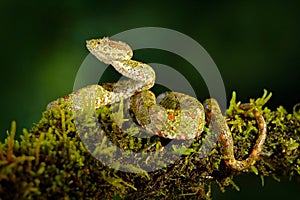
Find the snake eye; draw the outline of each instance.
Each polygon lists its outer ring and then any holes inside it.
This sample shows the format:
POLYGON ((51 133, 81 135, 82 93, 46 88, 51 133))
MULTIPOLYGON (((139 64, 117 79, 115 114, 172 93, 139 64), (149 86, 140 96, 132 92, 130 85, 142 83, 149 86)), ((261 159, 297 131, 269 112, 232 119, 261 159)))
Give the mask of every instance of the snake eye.
POLYGON ((98 40, 97 44, 100 45, 100 42, 98 40))

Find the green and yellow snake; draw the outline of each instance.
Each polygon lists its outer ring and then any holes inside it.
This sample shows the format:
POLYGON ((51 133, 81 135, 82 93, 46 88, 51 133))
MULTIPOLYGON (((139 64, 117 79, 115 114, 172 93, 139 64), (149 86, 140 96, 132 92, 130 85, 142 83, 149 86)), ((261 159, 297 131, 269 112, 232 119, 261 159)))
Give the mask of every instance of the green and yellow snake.
MULTIPOLYGON (((95 109, 103 105, 108 105, 122 100, 130 98, 131 108, 134 113, 139 124, 146 129, 157 135, 172 139, 185 140, 197 137, 202 133, 205 123, 206 122, 210 124, 210 129, 215 132, 219 133, 218 141, 220 142, 222 150, 227 166, 238 171, 246 169, 255 163, 261 153, 266 136, 266 124, 264 118, 256 108, 252 108, 250 104, 241 104, 240 109, 250 109, 251 107, 257 121, 259 129, 259 134, 251 153, 247 159, 240 161, 235 159, 233 147, 234 146, 231 132, 223 116, 216 100, 212 98, 205 101, 203 106, 197 99, 182 93, 174 92, 167 92, 162 95, 160 104, 156 104, 156 97, 149 89, 154 86, 156 77, 155 72, 149 65, 138 61, 132 60, 133 52, 130 46, 124 42, 111 40, 107 37, 100 39, 94 39, 88 40, 86 45, 89 51, 98 59, 102 62, 111 65, 120 73, 129 78, 126 80, 121 80, 115 84, 112 92, 99 85, 90 85, 80 89, 64 97, 64 101, 74 101, 77 97, 82 96, 90 97, 90 91, 93 91, 95 109)), ((48 110, 58 104, 58 100, 48 103, 48 110)), ((72 110, 80 109, 81 105, 77 104, 72 110)))

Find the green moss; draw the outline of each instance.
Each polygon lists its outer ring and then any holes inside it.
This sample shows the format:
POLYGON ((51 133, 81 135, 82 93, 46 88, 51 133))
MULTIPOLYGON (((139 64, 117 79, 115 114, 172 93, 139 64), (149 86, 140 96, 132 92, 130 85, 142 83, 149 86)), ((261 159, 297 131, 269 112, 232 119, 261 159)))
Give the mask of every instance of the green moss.
MULTIPOLYGON (((300 165, 299 152, 300 135, 299 104, 295 105, 293 113, 289 114, 281 105, 277 110, 272 111, 264 106, 271 96, 265 91, 262 97, 257 99, 251 99, 250 103, 261 111, 267 122, 268 134, 260 160, 252 167, 242 172, 233 171, 225 165, 219 144, 211 150, 208 146, 202 145, 205 138, 212 137, 207 126, 200 137, 194 139, 188 148, 176 143, 172 145, 172 152, 168 155, 172 164, 166 165, 166 160, 162 160, 160 155, 165 153, 162 149, 171 141, 154 135, 150 138, 138 138, 142 133, 128 123, 130 118, 135 116, 125 116, 123 110, 127 107, 123 103, 106 107, 102 107, 97 110, 100 128, 91 120, 85 116, 77 116, 86 123, 75 126, 81 130, 80 135, 76 133, 73 114, 62 99, 60 104, 44 112, 40 121, 29 131, 24 129, 19 142, 13 138, 16 132, 16 123, 12 122, 11 129, 5 141, 0 144, 0 199, 81 199, 85 198, 106 199, 132 199, 179 198, 210 199, 212 182, 218 185, 223 192, 228 186, 240 190, 233 180, 236 175, 243 173, 251 173, 261 177, 270 176, 275 178, 283 176, 293 177, 300 175, 300 165), (154 156, 149 156, 144 159, 134 158, 127 153, 116 159, 113 155, 117 151, 117 147, 127 152, 147 153, 152 151, 154 156), (113 162, 113 169, 93 157, 100 155, 113 162), (148 172, 136 166, 148 164, 149 169, 159 166, 163 168, 148 172), (123 172, 118 170, 121 166, 136 173, 123 172), (200 150, 209 153, 206 157, 200 157, 200 150), (180 159, 173 160, 174 152, 181 155, 180 159), (110 146, 107 142, 111 142, 116 146, 110 146), (89 146, 89 152, 84 144, 89 146)), ((236 96, 234 92, 226 116, 234 137, 235 155, 237 159, 243 159, 247 157, 255 142, 258 133, 256 121, 251 115, 251 111, 246 111, 251 117, 245 117, 243 111, 239 107, 240 102, 236 102, 236 96)))

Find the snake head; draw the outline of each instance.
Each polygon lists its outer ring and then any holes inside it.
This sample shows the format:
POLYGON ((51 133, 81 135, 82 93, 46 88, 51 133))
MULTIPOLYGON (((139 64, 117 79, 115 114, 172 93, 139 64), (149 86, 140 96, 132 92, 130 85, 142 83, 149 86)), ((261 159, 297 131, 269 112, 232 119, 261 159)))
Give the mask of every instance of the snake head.
POLYGON ((133 54, 131 47, 126 43, 119 41, 110 40, 108 37, 105 37, 101 39, 94 39, 88 40, 86 41, 86 45, 89 51, 97 58, 101 61, 107 64, 111 64, 112 62, 117 60, 120 61, 125 60, 129 60, 132 58, 133 54))

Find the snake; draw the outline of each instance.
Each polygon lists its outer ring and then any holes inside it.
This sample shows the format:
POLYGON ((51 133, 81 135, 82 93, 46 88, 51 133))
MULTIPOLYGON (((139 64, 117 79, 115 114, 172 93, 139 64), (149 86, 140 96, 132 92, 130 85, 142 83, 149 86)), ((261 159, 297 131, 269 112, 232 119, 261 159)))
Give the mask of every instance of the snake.
MULTIPOLYGON (((132 48, 126 43, 122 41, 112 40, 107 37, 98 39, 91 39, 86 41, 86 46, 90 53, 94 55, 99 61, 112 66, 121 74, 128 78, 125 80, 121 80, 114 84, 113 90, 108 90, 104 87, 98 84, 89 85, 63 97, 64 101, 74 102, 84 96, 91 99, 95 110, 101 106, 119 102, 124 99, 130 99, 130 107, 134 114, 139 125, 156 135, 166 138, 180 140, 187 140, 199 137, 204 129, 205 123, 209 124, 210 131, 218 134, 218 140, 226 165, 232 169, 239 171, 247 169, 257 161, 262 151, 264 142, 266 138, 266 123, 260 111, 249 103, 241 104, 240 108, 244 110, 251 109, 257 122, 258 130, 258 136, 250 154, 245 160, 236 160, 234 153, 234 146, 233 137, 219 106, 217 100, 213 98, 206 99, 202 105, 197 99, 186 94, 172 91, 163 93, 156 98, 155 94, 150 89, 154 86, 156 75, 154 69, 149 65, 139 61, 132 60, 133 54, 132 48)), ((59 99, 48 104, 47 109, 50 109, 59 103, 59 99)), ((83 102, 71 107, 74 110, 82 109, 83 102)))

